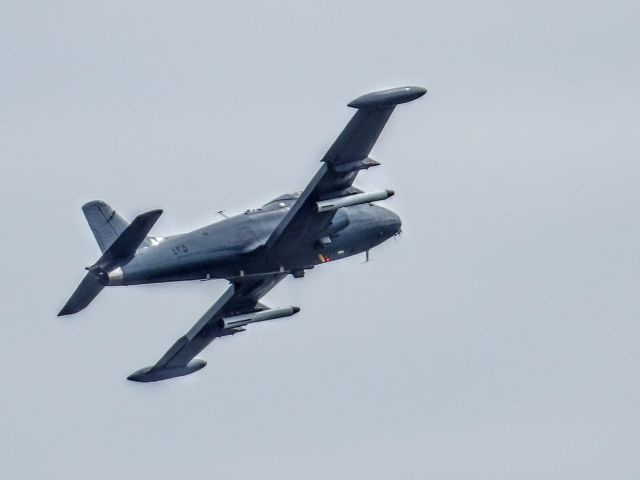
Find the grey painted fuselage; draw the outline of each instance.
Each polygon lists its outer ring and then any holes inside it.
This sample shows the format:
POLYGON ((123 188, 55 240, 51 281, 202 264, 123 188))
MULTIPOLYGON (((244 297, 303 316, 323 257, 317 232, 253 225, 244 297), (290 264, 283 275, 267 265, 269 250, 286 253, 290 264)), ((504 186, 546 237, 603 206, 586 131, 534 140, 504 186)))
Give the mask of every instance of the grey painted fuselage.
POLYGON ((284 271, 299 274, 315 265, 361 253, 385 241, 400 231, 401 220, 394 212, 373 203, 341 208, 313 247, 291 245, 287 253, 276 256, 262 255, 261 248, 288 211, 295 199, 295 195, 283 195, 262 207, 220 221, 188 233, 166 237, 151 237, 151 245, 140 248, 129 263, 109 272, 109 285, 128 285, 214 278, 225 278, 229 279, 284 271))
POLYGON ((400 232, 401 220, 396 214, 371 202, 384 200, 395 194, 392 190, 365 192, 352 185, 359 172, 380 165, 369 154, 396 106, 416 100, 426 93, 425 88, 408 86, 378 91, 360 96, 349 104, 357 111, 322 158, 318 171, 300 193, 282 195, 263 206, 223 220, 188 233, 166 237, 152 237, 149 233, 162 213, 159 208, 138 215, 129 224, 102 200, 92 200, 81 207, 102 253, 86 274, 58 315, 62 316, 74 314, 86 308, 106 286, 225 278, 231 283, 226 290, 184 335, 179 338, 154 365, 136 371, 127 378, 137 382, 152 382, 189 374, 203 368, 206 361, 194 358, 215 339, 240 333, 250 324, 291 316, 299 312, 300 307, 270 308, 259 300, 289 274, 298 278, 317 265, 357 254, 369 250, 400 232))

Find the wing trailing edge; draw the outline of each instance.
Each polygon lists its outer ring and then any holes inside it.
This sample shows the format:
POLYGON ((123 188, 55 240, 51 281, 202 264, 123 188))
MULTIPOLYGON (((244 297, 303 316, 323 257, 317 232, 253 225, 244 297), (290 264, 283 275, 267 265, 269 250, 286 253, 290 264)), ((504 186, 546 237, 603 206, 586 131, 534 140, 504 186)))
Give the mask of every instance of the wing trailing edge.
POLYGON ((133 256, 138 248, 144 243, 149 232, 163 212, 160 208, 138 215, 123 231, 109 247, 104 252, 100 258, 96 263, 95 266, 117 262, 118 260, 127 259, 133 256))

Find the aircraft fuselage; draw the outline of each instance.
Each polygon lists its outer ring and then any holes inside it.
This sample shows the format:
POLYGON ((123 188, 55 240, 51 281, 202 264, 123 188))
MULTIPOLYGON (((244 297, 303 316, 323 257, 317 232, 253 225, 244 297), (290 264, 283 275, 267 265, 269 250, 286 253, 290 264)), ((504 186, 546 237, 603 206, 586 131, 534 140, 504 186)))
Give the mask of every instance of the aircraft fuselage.
POLYGON ((269 274, 280 271, 293 273, 297 275, 319 264, 348 257, 368 250, 400 232, 401 220, 394 212, 373 203, 341 208, 323 234, 317 240, 313 248, 291 245, 287 252, 274 256, 261 255, 263 245, 288 211, 292 202, 283 203, 277 208, 251 210, 223 220, 188 233, 166 237, 154 237, 150 246, 139 249, 134 257, 126 264, 108 272, 108 285, 129 285, 176 281, 222 278, 231 279, 246 276, 269 274))

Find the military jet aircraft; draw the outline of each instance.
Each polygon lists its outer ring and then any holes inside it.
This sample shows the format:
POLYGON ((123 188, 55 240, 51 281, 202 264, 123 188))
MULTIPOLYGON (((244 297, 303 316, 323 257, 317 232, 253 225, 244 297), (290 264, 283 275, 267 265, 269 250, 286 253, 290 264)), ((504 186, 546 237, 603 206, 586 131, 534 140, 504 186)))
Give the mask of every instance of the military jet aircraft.
POLYGON ((401 220, 395 213, 372 203, 393 196, 392 189, 365 193, 352 185, 358 171, 379 165, 369 154, 396 106, 422 97, 427 91, 419 87, 402 87, 365 94, 348 104, 358 110, 322 159, 320 169, 301 193, 285 194, 260 207, 184 234, 164 237, 147 235, 163 211, 155 210, 140 214, 129 225, 107 203, 93 200, 81 207, 102 253, 94 264, 85 268, 89 271, 58 315, 74 314, 87 307, 105 286, 131 285, 191 280, 226 279, 231 283, 223 295, 209 308, 189 331, 183 336, 152 366, 136 371, 127 378, 137 382, 152 382, 190 374, 205 367, 206 361, 194 358, 216 338, 242 332, 248 324, 294 315, 299 307, 271 309, 259 300, 289 274, 297 278, 317 265, 365 252, 400 232, 401 220))

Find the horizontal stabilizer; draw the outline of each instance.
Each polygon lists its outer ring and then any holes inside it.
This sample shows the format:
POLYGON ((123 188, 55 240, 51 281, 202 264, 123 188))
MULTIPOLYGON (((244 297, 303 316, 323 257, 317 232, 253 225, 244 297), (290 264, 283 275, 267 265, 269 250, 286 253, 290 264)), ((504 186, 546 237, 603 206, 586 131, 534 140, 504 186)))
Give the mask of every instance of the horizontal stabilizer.
POLYGON ((125 259, 134 255, 136 251, 145 240, 147 235, 162 213, 162 209, 156 209, 137 216, 130 225, 127 226, 124 230, 105 252, 96 263, 96 265, 101 265, 112 262, 119 259, 125 259))
POLYGON ((62 309, 58 314, 58 316, 70 315, 78 312, 88 306, 91 302, 100 292, 104 287, 100 282, 97 276, 92 272, 88 272, 80 284, 62 309))

